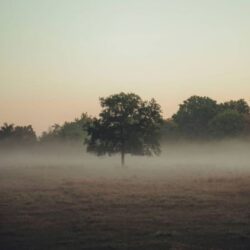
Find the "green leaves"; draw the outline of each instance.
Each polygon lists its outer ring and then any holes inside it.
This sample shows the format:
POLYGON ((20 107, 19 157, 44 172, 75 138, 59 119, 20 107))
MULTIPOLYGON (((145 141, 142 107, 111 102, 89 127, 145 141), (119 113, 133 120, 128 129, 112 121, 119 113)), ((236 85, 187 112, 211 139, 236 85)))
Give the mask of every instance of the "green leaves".
POLYGON ((209 124, 209 129, 211 134, 217 137, 222 138, 220 137, 234 136, 238 135, 243 131, 244 127, 244 118, 242 114, 235 110, 226 110, 226 111, 218 113, 211 121, 209 124))
POLYGON ((87 115, 87 113, 83 113, 80 118, 78 118, 71 122, 66 122, 61 126, 57 124, 53 125, 49 130, 48 132, 43 132, 43 133, 40 139, 41 142, 81 142, 85 139, 86 135, 86 128, 88 123, 90 123, 92 118, 87 115))
POLYGON ((173 117, 173 121, 177 126, 182 136, 190 138, 220 138, 239 135, 241 134, 246 126, 247 121, 247 117, 249 116, 250 109, 246 101, 242 99, 235 101, 231 100, 231 101, 219 104, 215 101, 208 97, 192 96, 181 104, 179 109, 177 113, 173 117))
POLYGON ((27 144, 31 144, 36 142, 37 140, 36 134, 31 125, 25 126, 14 126, 13 124, 9 124, 5 123, 0 129, 0 142, 8 143, 13 144, 23 144, 21 145, 27 144))
POLYGON ((181 104, 179 109, 177 113, 173 117, 174 120, 178 125, 183 134, 191 137, 194 136, 205 136, 207 135, 206 131, 208 130, 208 124, 211 119, 217 114, 218 110, 218 106, 216 102, 210 98, 206 97, 192 96, 181 104))
POLYGON ((161 125, 163 121, 160 107, 153 98, 151 101, 143 101, 138 95, 131 93, 126 94, 122 92, 121 93, 110 96, 106 98, 100 98, 100 101, 102 109, 98 119, 95 119, 92 124, 90 124, 87 130, 89 137, 86 141, 88 151, 96 153, 99 155, 104 154, 111 154, 120 152, 123 154, 127 153, 139 155, 148 155, 157 154, 160 152, 159 139, 161 125))

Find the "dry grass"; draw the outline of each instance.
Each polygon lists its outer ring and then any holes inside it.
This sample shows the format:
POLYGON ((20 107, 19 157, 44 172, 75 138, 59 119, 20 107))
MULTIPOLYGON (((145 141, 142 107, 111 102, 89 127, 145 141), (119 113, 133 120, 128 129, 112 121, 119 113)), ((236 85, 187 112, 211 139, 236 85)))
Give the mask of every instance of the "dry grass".
POLYGON ((108 172, 115 172, 112 176, 107 174, 93 175, 91 170, 77 166, 65 167, 56 166, 50 167, 29 167, 0 167, 0 214, 1 218, 0 231, 1 250, 14 249, 104 249, 225 249, 250 249, 250 175, 238 175, 234 174, 210 176, 177 176, 168 178, 166 174, 161 176, 160 172, 156 175, 145 174, 141 175, 132 169, 124 170, 112 168, 107 168, 108 172))

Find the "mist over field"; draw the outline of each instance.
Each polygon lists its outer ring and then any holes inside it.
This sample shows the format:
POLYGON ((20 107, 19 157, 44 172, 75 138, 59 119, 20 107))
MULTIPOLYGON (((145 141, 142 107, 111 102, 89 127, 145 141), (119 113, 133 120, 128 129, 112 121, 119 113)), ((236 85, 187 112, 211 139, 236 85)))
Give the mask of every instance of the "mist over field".
POLYGON ((124 168, 120 164, 120 155, 99 157, 86 153, 85 148, 79 144, 54 144, 38 145, 31 147, 15 147, 2 149, 0 160, 0 211, 1 219, 0 236, 2 249, 139 249, 142 245, 144 249, 247 249, 250 245, 249 209, 250 203, 249 197, 250 191, 250 167, 249 142, 241 140, 229 140, 213 142, 181 142, 162 145, 162 154, 158 157, 144 157, 128 156, 124 168))
POLYGON ((235 174, 248 173, 250 169, 249 141, 244 140, 233 139, 214 142, 190 142, 186 141, 182 142, 163 143, 160 156, 126 156, 126 167, 120 167, 120 155, 98 157, 87 152, 84 146, 76 143, 68 144, 56 144, 36 145, 32 147, 22 147, 6 148, 1 150, 0 165, 1 169, 9 168, 18 170, 22 168, 30 170, 40 168, 49 171, 54 168, 58 169, 58 175, 66 169, 68 174, 75 176, 87 177, 89 174, 98 177, 113 177, 117 175, 126 174, 137 174, 137 177, 144 176, 153 177, 157 176, 167 178, 173 175, 180 176, 185 175, 204 176, 230 173, 235 174))

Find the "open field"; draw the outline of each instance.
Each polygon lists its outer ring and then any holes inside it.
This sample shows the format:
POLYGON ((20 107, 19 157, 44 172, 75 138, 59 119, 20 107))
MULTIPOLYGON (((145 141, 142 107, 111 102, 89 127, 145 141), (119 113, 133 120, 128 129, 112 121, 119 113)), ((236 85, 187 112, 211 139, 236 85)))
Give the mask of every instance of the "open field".
POLYGON ((104 249, 244 249, 250 249, 250 161, 249 148, 248 144, 238 145, 234 144, 227 145, 200 145, 192 146, 182 145, 164 149, 163 155, 158 158, 138 158, 128 157, 126 170, 119 167, 119 158, 98 158, 74 151, 67 154, 59 150, 55 152, 38 152, 33 151, 25 152, 5 153, 1 155, 0 180, 0 249, 6 250, 11 249, 104 249))

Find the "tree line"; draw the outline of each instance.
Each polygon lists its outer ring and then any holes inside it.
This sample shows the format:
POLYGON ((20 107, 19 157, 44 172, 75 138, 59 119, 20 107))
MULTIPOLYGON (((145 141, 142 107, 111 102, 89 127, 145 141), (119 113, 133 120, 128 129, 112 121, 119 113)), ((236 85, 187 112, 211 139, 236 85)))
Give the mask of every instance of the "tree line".
POLYGON ((236 100, 231 100, 227 102, 219 103, 208 97, 192 96, 179 105, 178 111, 169 119, 165 121, 163 136, 167 139, 175 139, 179 138, 194 139, 219 139, 242 136, 246 136, 250 135, 250 108, 248 104, 244 99, 236 100))
POLYGON ((187 139, 198 140, 208 140, 229 138, 250 135, 250 108, 248 104, 244 99, 236 100, 220 103, 208 97, 198 96, 192 96, 179 105, 179 109, 171 118, 163 119, 160 105, 153 99, 149 101, 144 101, 137 95, 133 93, 120 93, 104 98, 100 98, 101 110, 99 117, 92 117, 85 113, 73 121, 65 123, 61 125, 56 124, 51 127, 39 137, 36 134, 31 125, 25 126, 17 126, 5 123, 0 127, 0 145, 15 144, 22 145, 38 143, 65 142, 77 142, 81 143, 85 142, 89 151, 94 151, 99 154, 121 152, 127 153, 136 152, 139 154, 146 154, 157 153, 159 150, 159 140, 164 141, 170 141, 187 139))

